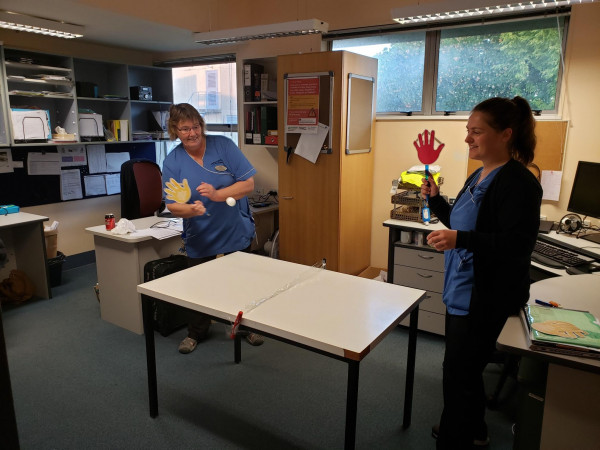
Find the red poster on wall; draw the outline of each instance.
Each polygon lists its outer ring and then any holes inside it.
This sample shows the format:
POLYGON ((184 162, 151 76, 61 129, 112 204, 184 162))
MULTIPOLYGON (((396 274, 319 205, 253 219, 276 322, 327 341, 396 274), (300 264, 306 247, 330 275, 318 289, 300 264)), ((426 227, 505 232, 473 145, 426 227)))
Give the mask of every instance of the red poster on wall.
POLYGON ((299 77, 297 78, 288 78, 287 95, 286 133, 305 133, 316 134, 318 130, 319 112, 319 77, 299 77))

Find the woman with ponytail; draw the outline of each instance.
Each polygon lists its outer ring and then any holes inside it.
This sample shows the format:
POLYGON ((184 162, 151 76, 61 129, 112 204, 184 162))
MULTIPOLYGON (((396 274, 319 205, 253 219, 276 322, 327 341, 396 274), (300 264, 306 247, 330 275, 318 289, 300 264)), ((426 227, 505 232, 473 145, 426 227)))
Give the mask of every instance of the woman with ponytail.
POLYGON ((448 229, 430 232, 427 243, 445 254, 445 274, 443 300, 447 308, 445 328, 446 343, 443 367, 443 388, 444 406, 440 423, 432 428, 438 449, 463 449, 488 445, 489 437, 484 417, 486 401, 482 374, 495 349, 495 344, 508 316, 516 314, 529 298, 529 276, 530 258, 537 238, 542 192, 540 184, 526 166, 533 160, 536 141, 534 130, 535 123, 529 103, 523 97, 487 99, 474 107, 468 120, 466 141, 470 158, 481 161, 483 165, 467 178, 452 207, 439 195, 439 189, 431 177, 422 180, 421 195, 430 195, 429 208, 448 229))

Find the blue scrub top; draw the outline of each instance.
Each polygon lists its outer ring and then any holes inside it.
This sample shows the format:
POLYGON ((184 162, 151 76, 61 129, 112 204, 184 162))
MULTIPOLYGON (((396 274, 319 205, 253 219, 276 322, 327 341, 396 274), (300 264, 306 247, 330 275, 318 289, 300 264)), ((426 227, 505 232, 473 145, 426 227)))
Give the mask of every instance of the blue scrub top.
MULTIPOLYGON (((455 315, 467 315, 469 312, 472 287, 474 279, 473 266, 473 254, 462 247, 445 251, 445 271, 443 299, 449 313, 455 315)), ((457 200, 451 212, 450 219, 450 228, 454 230, 467 231, 474 231, 480 206, 487 188, 501 167, 497 167, 477 185, 476 183, 483 168, 478 169, 467 188, 457 200)))
MULTIPOLYGON (((251 214, 247 197, 238 200, 232 208, 224 202, 214 202, 198 193, 195 189, 203 182, 210 184, 217 190, 250 178, 257 172, 231 139, 218 135, 206 135, 206 151, 203 159, 204 167, 197 163, 185 150, 180 143, 165 159, 163 165, 163 185, 172 178, 181 184, 187 178, 192 195, 188 203, 193 203, 197 200, 201 200, 208 213, 183 220, 183 237, 188 257, 199 258, 242 250, 251 245, 255 232, 254 221, 251 214)), ((167 199, 166 204, 174 202, 167 199)))

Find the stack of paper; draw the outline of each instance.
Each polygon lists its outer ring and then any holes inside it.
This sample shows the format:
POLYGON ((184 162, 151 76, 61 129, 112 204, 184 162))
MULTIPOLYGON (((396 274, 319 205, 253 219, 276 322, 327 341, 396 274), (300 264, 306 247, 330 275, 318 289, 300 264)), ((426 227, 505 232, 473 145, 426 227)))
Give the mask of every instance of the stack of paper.
POLYGON ((529 331, 528 336, 530 348, 534 350, 600 359, 600 323, 596 317, 589 312, 533 305, 525 305, 523 319, 529 331))

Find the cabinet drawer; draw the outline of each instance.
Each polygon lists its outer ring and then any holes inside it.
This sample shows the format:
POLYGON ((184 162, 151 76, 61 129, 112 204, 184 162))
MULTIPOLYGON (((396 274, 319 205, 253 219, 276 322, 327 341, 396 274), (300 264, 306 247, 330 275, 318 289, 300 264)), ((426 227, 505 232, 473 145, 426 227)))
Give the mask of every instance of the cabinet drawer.
POLYGON ((444 271, 444 257, 443 253, 424 250, 421 250, 417 248, 395 247, 394 254, 394 264, 398 264, 442 272, 444 271))
MULTIPOLYGON (((418 320, 418 329, 421 330, 441 335, 445 335, 445 315, 420 310, 418 320)), ((402 325, 408 327, 410 322, 410 316, 409 316, 399 323, 402 325)))
POLYGON ((435 292, 427 291, 426 297, 420 304, 420 311, 425 311, 434 312, 440 314, 446 314, 446 308, 442 300, 442 294, 435 292))
POLYGON ((443 289, 443 280, 444 276, 443 272, 428 270, 400 265, 394 265, 393 279, 395 284, 441 293, 443 289))

